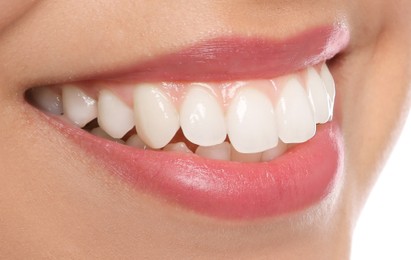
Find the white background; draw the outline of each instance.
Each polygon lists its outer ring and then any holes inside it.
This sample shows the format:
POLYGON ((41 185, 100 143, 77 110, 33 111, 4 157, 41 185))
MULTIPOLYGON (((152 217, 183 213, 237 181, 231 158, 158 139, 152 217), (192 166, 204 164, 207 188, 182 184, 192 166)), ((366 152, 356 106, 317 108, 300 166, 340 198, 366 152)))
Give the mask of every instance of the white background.
POLYGON ((411 116, 409 116, 407 122, 400 138, 387 164, 371 194, 359 220, 354 236, 352 252, 352 260, 411 260, 411 116))

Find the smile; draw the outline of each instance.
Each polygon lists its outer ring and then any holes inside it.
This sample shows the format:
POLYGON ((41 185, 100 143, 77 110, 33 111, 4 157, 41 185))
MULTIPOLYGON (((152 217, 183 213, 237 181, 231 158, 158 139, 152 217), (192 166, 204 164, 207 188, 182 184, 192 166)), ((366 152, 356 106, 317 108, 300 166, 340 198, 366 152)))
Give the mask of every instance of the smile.
POLYGON ((349 39, 346 27, 339 25, 333 25, 310 30, 286 40, 269 40, 238 38, 218 39, 204 42, 187 48, 176 54, 172 54, 107 75, 97 75, 84 81, 32 88, 27 93, 27 99, 42 111, 48 121, 99 161, 110 172, 122 178, 134 187, 199 213, 215 217, 233 219, 252 219, 283 214, 306 208, 329 195, 334 189, 343 157, 341 136, 338 123, 333 117, 336 89, 333 77, 326 63, 345 47, 349 39))

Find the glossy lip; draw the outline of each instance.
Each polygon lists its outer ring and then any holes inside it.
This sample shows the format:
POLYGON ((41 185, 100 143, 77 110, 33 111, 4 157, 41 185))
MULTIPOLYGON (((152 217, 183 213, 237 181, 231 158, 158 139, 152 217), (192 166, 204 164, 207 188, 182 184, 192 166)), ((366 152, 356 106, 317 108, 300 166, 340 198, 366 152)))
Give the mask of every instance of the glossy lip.
POLYGON ((60 121, 50 118, 49 122, 86 151, 95 157, 108 171, 130 183, 139 190, 160 196, 168 202, 175 203, 199 213, 210 216, 230 220, 249 220, 272 216, 281 215, 303 209, 325 198, 332 193, 337 183, 343 158, 342 139, 337 124, 332 122, 319 126, 316 135, 306 143, 294 147, 278 158, 270 162, 260 163, 242 163, 212 160, 200 157, 194 154, 188 154, 142 150, 118 144, 92 135, 84 131, 65 124, 60 121))
POLYGON ((184 49, 176 53, 169 54, 146 62, 100 76, 118 81, 128 80, 132 82, 141 81, 201 81, 206 82, 255 79, 269 79, 296 71, 332 58, 347 46, 350 37, 348 27, 343 23, 337 23, 331 26, 324 26, 305 31, 295 36, 285 40, 277 40, 262 38, 222 37, 201 42, 184 49))
MULTIPOLYGON (((138 189, 161 197, 171 203, 175 203, 198 213, 218 218, 247 220, 280 215, 306 208, 325 198, 335 189, 343 158, 342 137, 336 120, 317 127, 317 133, 314 138, 303 144, 297 145, 275 160, 265 163, 241 163, 210 160, 193 155, 165 152, 139 150, 93 136, 86 132, 52 118, 49 122, 80 146, 113 174, 118 176, 138 189)), ((349 36, 348 29, 340 24, 310 30, 288 39, 279 41, 243 38, 232 38, 216 39, 195 45, 176 53, 172 54, 104 76, 99 75, 100 79, 143 81, 189 80, 198 81, 206 80, 215 81, 236 79, 273 77, 291 72, 323 61, 334 56, 348 44, 349 36)))

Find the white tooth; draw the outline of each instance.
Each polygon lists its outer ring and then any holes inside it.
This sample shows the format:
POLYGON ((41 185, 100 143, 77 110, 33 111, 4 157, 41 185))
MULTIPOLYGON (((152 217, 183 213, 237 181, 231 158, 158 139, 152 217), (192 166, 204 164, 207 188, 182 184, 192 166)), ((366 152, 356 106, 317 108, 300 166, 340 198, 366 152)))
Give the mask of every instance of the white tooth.
POLYGON ((312 106, 314 112, 315 122, 318 123, 326 123, 329 119, 331 115, 331 111, 329 105, 329 100, 330 98, 326 89, 324 82, 321 78, 317 72, 312 66, 307 69, 307 88, 308 96, 312 106))
POLYGON ((137 148, 146 150, 148 148, 146 144, 137 136, 139 135, 133 135, 127 139, 126 144, 126 145, 137 148))
POLYGON ((276 108, 277 116, 278 130, 280 139, 285 143, 300 143, 306 141, 314 136, 316 129, 313 113, 309 100, 305 91, 296 77, 292 76, 288 80, 281 94, 277 104, 277 110, 276 108))
POLYGON ((113 141, 114 141, 118 143, 125 144, 125 142, 124 141, 120 139, 116 139, 107 134, 104 130, 99 127, 95 128, 94 128, 89 132, 92 134, 99 137, 113 141))
POLYGON ((192 153, 192 152, 187 146, 184 142, 179 142, 177 143, 173 143, 166 145, 163 149, 163 151, 170 151, 184 153, 192 153))
POLYGON ((88 123, 97 117, 97 101, 87 95, 79 88, 72 85, 68 85, 63 87, 62 91, 63 107, 64 115, 66 115, 72 122, 81 127, 84 127, 88 123))
POLYGON ((231 154, 231 159, 232 161, 243 162, 260 162, 261 160, 262 153, 261 152, 257 153, 241 153, 237 151, 236 151, 234 147, 232 147, 231 154))
POLYGON ((60 95, 55 91, 48 87, 36 87, 31 90, 31 92, 33 100, 37 106, 41 109, 56 115, 60 115, 63 114, 62 99, 61 95, 60 95))
POLYGON ((210 146, 222 143, 226 137, 226 130, 224 116, 221 107, 214 96, 202 87, 195 87, 195 86, 190 89, 183 102, 180 109, 180 124, 185 137, 193 143, 202 146, 210 146))
POLYGON ((284 154, 287 149, 287 145, 280 141, 276 147, 266 151, 264 151, 261 157, 261 161, 266 162, 270 161, 278 157, 283 154, 284 154))
POLYGON ((175 108, 171 102, 161 90, 150 84, 144 84, 146 85, 141 85, 135 88, 134 93, 134 106, 135 120, 137 132, 141 139, 150 147, 156 149, 161 148, 168 144, 179 128, 179 116, 175 108))
POLYGON ((275 115, 273 107, 269 98, 258 90, 249 88, 245 88, 239 92, 230 105, 227 112, 227 130, 231 143, 238 152, 245 153, 257 153, 277 146, 278 138, 275 115))
POLYGON ((113 93, 109 90, 101 90, 98 100, 98 122, 100 127, 108 134, 114 138, 120 138, 124 136, 127 132, 133 128, 134 124, 134 119, 133 110, 129 107, 120 99, 113 93))
POLYGON ((329 106, 331 109, 331 118, 332 116, 332 110, 334 106, 335 96, 336 92, 335 88, 335 84, 334 79, 327 65, 324 63, 321 68, 320 76, 324 82, 326 88, 329 96, 329 106))
POLYGON ((195 153, 200 156, 203 157, 211 159, 220 160, 224 160, 229 161, 231 157, 231 145, 227 142, 223 142, 223 143, 216 145, 207 147, 201 146, 197 148, 195 153))

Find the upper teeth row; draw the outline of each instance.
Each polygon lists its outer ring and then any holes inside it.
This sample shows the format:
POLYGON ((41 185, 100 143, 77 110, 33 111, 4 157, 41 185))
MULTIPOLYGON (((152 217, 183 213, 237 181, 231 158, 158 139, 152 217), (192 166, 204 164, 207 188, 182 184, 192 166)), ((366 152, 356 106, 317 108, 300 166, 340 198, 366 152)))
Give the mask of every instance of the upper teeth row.
POLYGON ((113 138, 121 138, 135 126, 139 137, 150 147, 156 149, 167 145, 181 127, 185 137, 192 143, 202 146, 213 146, 223 143, 228 135, 230 141, 235 150, 242 153, 256 153, 268 150, 277 146, 279 138, 285 143, 299 143, 307 141, 316 133, 316 123, 324 123, 332 118, 335 93, 334 81, 325 63, 318 71, 313 67, 309 67, 301 74, 305 77, 300 77, 296 74, 286 76, 282 87, 272 85, 279 90, 278 97, 275 101, 256 86, 245 86, 238 89, 227 107, 223 106, 212 92, 202 84, 193 85, 187 92, 181 104, 178 108, 159 86, 154 84, 140 84, 135 87, 133 93, 134 109, 131 108, 110 89, 101 89, 96 100, 89 96, 77 86, 71 85, 65 85, 62 89, 62 103, 49 101, 57 101, 50 89, 34 92, 34 97, 43 108, 54 113, 62 113, 70 120, 82 128, 96 117, 101 128, 113 138))

